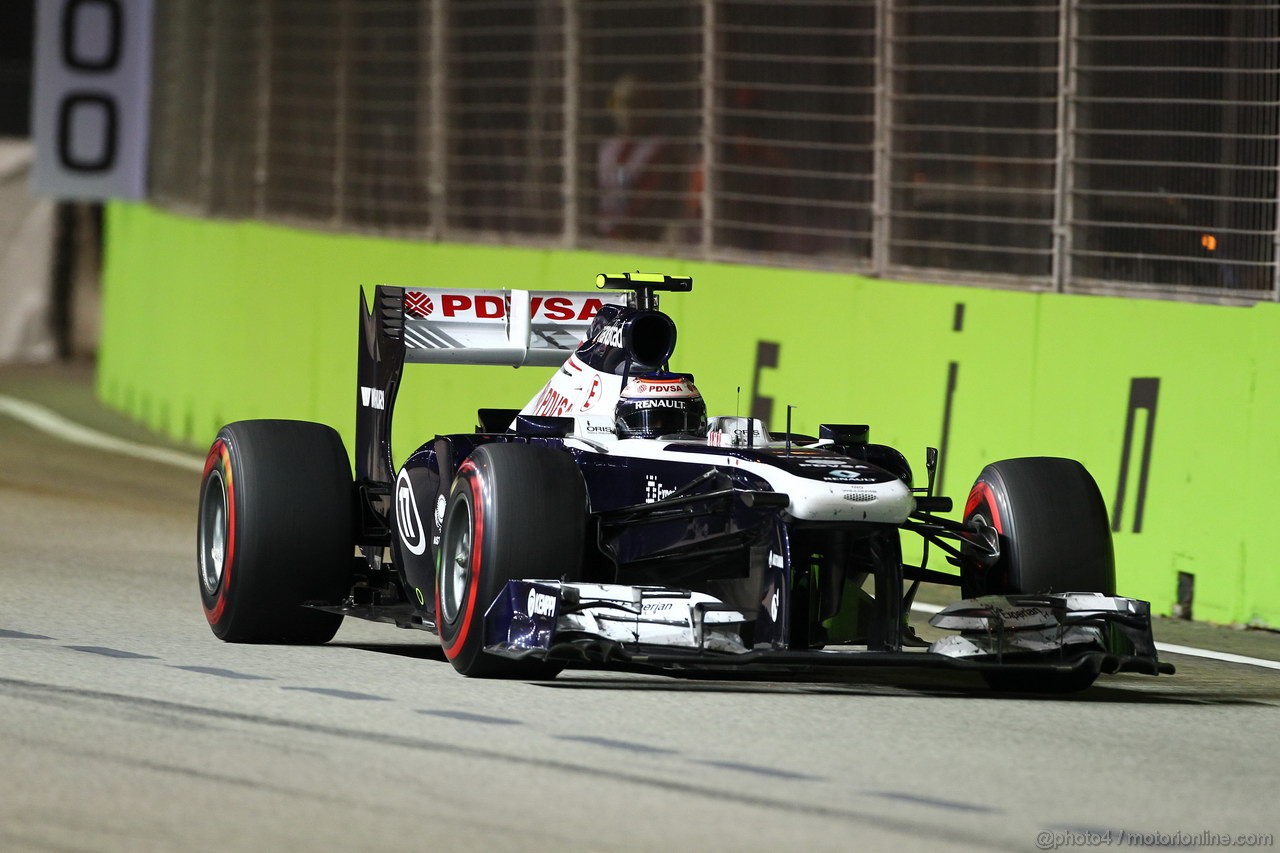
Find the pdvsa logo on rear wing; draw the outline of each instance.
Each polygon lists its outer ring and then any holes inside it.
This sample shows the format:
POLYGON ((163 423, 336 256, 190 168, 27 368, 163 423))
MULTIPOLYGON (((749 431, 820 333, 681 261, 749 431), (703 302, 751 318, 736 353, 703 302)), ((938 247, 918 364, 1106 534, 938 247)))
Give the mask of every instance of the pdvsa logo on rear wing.
MULTIPOLYGON (((512 294, 521 291, 477 291, 422 289, 405 290, 405 311, 407 320, 430 319, 436 322, 470 322, 503 319, 508 315, 508 306, 512 294)), ((587 326, 603 306, 608 303, 623 304, 617 297, 602 297, 594 294, 571 292, 527 292, 531 321, 560 324, 565 323, 581 323, 587 326)))
POLYGON ((561 364, 583 340, 592 320, 605 304, 625 304, 625 295, 549 291, 444 289, 413 288, 404 291, 404 338, 407 361, 421 363, 451 363, 555 366, 561 364))

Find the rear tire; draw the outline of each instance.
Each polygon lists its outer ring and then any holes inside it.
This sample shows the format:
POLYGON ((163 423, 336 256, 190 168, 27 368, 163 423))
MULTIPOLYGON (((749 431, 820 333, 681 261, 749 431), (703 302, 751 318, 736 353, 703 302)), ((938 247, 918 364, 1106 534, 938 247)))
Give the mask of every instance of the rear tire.
MULTIPOLYGON (((964 523, 978 520, 997 529, 1002 555, 997 563, 985 568, 970 555, 962 564, 962 594, 967 598, 999 594, 1085 592, 1115 595, 1115 572, 1111 532, 1105 504, 1093 478, 1078 461, 1063 458, 1036 457, 1005 460, 986 466, 977 479, 965 504, 964 523)), ((1014 669, 983 673, 985 681, 994 689, 1025 692, 1071 692, 1088 688, 1097 677, 1097 672, 1086 668, 1066 674, 1023 673, 1014 669)))
POLYGON ((566 452, 541 446, 494 443, 480 446, 460 467, 449 496, 440 547, 436 583, 437 624, 443 649, 457 672, 474 677, 549 678, 559 673, 560 665, 531 660, 517 661, 484 653, 484 613, 511 579, 580 579, 587 505, 585 486, 573 458, 566 452))
POLYGON ((227 642, 325 643, 334 636, 343 616, 301 607, 307 601, 338 602, 349 588, 354 551, 352 532, 352 477, 347 453, 337 432, 325 425, 295 421, 261 420, 234 422, 221 430, 211 448, 202 480, 198 521, 197 571, 205 615, 215 635, 227 642))

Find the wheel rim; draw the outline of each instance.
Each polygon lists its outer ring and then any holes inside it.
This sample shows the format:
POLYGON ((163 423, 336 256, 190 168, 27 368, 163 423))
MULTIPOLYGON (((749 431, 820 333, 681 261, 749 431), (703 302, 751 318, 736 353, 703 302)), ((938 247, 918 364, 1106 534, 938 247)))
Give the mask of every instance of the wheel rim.
POLYGON ((450 623, 455 622, 460 614, 467 585, 470 579, 472 554, 472 526, 471 509, 463 499, 455 505, 455 513, 448 524, 443 551, 441 571, 441 606, 443 619, 450 623))
POLYGON ((199 527, 200 558, 200 574, 202 586, 207 594, 212 595, 218 591, 224 574, 227 540, 227 500, 225 483, 220 471, 213 469, 207 479, 202 497, 199 527))

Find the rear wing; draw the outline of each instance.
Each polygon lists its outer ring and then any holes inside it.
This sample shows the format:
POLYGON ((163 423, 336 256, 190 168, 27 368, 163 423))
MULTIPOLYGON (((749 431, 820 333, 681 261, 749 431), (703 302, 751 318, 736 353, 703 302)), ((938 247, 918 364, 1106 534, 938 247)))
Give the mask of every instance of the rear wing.
POLYGON ((601 295, 577 292, 511 290, 409 289, 403 290, 405 361, 413 363, 433 363, 560 366, 584 338, 593 318, 606 303, 624 304, 625 295, 601 295))
POLYGON ((628 294, 550 291, 403 288, 380 285, 375 288, 371 310, 362 289, 359 334, 355 469, 357 483, 391 485, 393 468, 391 449, 391 415, 404 363, 424 363, 561 366, 583 340, 595 316, 605 304, 625 304, 628 294))

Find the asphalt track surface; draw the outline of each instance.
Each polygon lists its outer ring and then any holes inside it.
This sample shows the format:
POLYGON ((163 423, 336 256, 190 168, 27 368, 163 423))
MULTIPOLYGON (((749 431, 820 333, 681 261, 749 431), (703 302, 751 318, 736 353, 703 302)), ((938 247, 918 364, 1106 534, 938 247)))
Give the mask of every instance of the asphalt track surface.
MULTIPOLYGON (((474 681, 456 676, 429 634, 348 620, 333 643, 317 648, 227 645, 213 638, 200 611, 193 563, 197 474, 68 444, 0 416, 0 850, 651 850, 1036 850, 1038 835, 1088 832, 1280 834, 1280 672, 1176 655, 1176 677, 1107 677, 1081 695, 1047 698, 991 693, 966 675, 855 672, 832 680, 701 680, 575 671, 547 683, 474 681)), ((1280 659, 1280 638, 1250 632, 1246 654, 1280 659)), ((73 414, 99 424, 112 418, 71 393, 73 414)))

